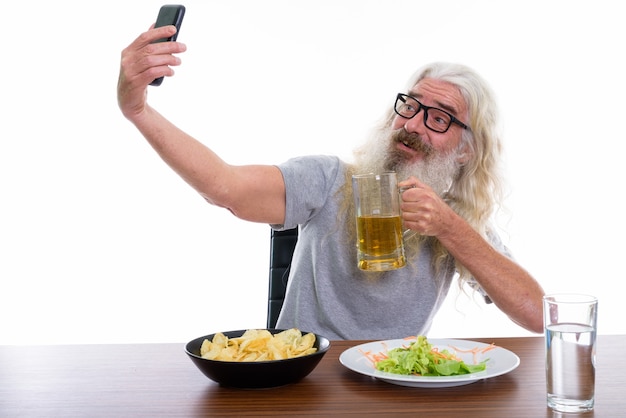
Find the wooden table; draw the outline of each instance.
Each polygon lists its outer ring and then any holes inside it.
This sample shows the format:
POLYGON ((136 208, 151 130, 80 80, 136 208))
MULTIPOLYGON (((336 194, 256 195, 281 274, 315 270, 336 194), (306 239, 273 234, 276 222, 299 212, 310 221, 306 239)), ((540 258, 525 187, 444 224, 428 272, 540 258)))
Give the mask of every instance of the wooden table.
MULTIPOLYGON (((44 346, 0 346, 0 417, 82 417, 194 417, 217 416, 324 416, 351 415, 357 417, 373 416, 476 417, 558 417, 546 407, 543 336, 513 338, 473 339, 504 347, 516 353, 521 359, 520 367, 508 374, 459 387, 430 389, 397 386, 354 373, 340 364, 337 357, 345 350, 363 341, 333 341, 331 348, 317 368, 299 383, 271 389, 245 390, 221 387, 202 375, 184 353, 184 344, 72 345, 44 346)), ((615 336, 600 336, 597 349, 596 406, 594 411, 578 416, 626 417, 626 373, 623 366, 626 335, 615 336)))

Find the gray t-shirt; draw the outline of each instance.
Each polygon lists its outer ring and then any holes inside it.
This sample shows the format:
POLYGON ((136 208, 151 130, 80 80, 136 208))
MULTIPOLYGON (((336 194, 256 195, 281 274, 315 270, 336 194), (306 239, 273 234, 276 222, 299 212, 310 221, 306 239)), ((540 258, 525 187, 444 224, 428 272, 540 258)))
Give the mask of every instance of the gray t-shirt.
POLYGON ((363 272, 356 265, 356 243, 348 243, 346 237, 346 222, 354 222, 354 219, 338 219, 340 200, 336 194, 346 181, 346 164, 336 157, 322 156, 297 157, 279 165, 286 185, 286 212, 284 225, 271 225, 276 229, 288 229, 299 226, 300 231, 290 271, 285 301, 276 326, 280 328, 296 327, 304 331, 314 332, 332 339, 394 339, 420 334, 426 334, 449 289, 454 270, 452 263, 437 277, 431 262, 431 249, 425 245, 418 256, 408 260, 407 266, 397 270, 379 273, 363 272))

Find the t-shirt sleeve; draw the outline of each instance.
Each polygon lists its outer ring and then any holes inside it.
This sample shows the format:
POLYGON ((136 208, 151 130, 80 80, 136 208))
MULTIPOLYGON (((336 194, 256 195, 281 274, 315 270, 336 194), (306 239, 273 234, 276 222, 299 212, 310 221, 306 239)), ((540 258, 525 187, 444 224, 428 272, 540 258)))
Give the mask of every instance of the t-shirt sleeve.
POLYGON ((306 156, 291 159, 279 165, 285 184, 286 198, 286 209, 284 225, 271 225, 272 228, 279 230, 290 229, 306 223, 326 204, 327 199, 332 198, 331 190, 339 179, 341 163, 337 157, 329 156, 306 156))

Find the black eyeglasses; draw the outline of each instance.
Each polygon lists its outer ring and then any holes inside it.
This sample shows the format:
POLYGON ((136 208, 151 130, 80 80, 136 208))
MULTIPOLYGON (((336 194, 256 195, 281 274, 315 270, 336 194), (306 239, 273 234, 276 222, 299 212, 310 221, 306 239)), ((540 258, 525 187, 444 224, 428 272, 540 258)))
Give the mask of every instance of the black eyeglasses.
POLYGON ((423 120, 426 127, 434 132, 443 133, 448 130, 452 123, 456 123, 464 129, 470 128, 455 117, 449 113, 441 109, 424 105, 413 97, 402 93, 398 93, 395 104, 394 109, 396 113, 403 118, 410 119, 417 115, 422 109, 424 112, 423 120))

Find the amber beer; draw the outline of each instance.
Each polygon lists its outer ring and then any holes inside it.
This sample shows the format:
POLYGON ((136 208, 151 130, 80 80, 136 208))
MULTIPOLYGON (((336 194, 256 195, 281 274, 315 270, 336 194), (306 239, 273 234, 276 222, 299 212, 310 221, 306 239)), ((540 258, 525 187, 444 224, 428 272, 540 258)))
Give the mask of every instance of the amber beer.
POLYGON ((359 254, 358 259, 358 268, 371 271, 382 271, 400 268, 404 266, 406 262, 403 246, 402 229, 402 224, 400 216, 369 215, 367 216, 357 216, 357 223, 358 249, 359 254))
POLYGON ((406 262, 404 251, 399 192, 396 173, 391 172, 376 174, 356 174, 352 176, 352 181, 357 229, 357 264, 360 269, 368 271, 384 271, 397 269, 405 266, 406 262))

